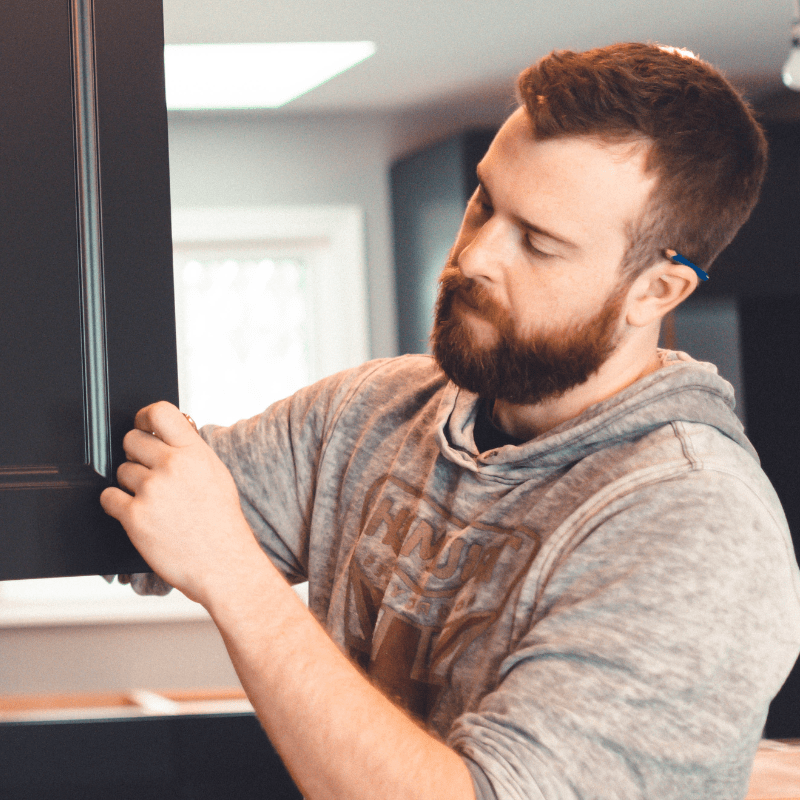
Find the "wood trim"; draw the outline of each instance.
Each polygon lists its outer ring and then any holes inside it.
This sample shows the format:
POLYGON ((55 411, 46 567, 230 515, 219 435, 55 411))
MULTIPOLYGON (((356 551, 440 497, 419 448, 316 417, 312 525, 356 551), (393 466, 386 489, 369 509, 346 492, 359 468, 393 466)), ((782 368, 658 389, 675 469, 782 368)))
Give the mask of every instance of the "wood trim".
POLYGON ((75 720, 118 719, 122 718, 224 714, 254 714, 254 710, 241 687, 153 691, 142 689, 117 692, 0 696, 0 722, 61 722, 75 720))
MULTIPOLYGON (((0 695, 0 711, 5 712, 107 707, 137 705, 135 691, 118 692, 59 693, 28 695, 23 694, 7 695, 0 695)), ((246 699, 246 695, 242 687, 214 687, 210 688, 172 689, 154 691, 157 695, 177 703, 246 699)))
POLYGON ((54 465, 17 465, 8 467, 0 467, 0 491, 33 489, 37 490, 50 489, 72 489, 89 486, 98 485, 98 476, 86 466, 65 467, 54 465))

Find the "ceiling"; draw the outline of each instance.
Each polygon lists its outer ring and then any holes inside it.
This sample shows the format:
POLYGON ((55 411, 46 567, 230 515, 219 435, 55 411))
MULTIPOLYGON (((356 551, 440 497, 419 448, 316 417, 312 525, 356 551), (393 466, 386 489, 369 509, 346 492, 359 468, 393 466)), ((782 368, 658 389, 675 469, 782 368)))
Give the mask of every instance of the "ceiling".
POLYGON ((408 0, 401 2, 386 0, 164 0, 166 43, 207 43, 273 41, 373 40, 378 46, 375 56, 284 107, 286 111, 400 110, 473 96, 511 95, 514 75, 536 59, 555 48, 583 49, 619 41, 653 41, 687 47, 718 66, 730 77, 757 92, 780 87, 780 69, 788 54, 794 0, 614 0, 408 0))

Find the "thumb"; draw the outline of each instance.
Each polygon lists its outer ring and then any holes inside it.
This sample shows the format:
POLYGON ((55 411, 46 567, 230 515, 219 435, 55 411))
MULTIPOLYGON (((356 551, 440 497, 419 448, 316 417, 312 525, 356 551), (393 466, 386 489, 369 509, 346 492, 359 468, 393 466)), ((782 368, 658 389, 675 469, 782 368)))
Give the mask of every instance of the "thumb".
POLYGON ((125 527, 125 520, 128 518, 131 505, 134 499, 131 495, 116 487, 108 487, 101 492, 100 501, 102 507, 105 513, 121 522, 125 527))

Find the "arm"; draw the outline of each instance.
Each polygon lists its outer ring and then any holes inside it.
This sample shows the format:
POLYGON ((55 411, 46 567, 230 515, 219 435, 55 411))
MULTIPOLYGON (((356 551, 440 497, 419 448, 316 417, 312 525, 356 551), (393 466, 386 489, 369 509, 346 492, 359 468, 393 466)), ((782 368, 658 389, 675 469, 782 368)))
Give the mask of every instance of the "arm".
POLYGON ((532 571, 521 595, 537 595, 527 616, 519 619, 520 638, 500 666, 498 688, 483 697, 477 709, 457 719, 447 741, 483 770, 498 797, 580 798, 584 797, 735 800, 743 797, 769 703, 794 663, 800 643, 800 611, 798 575, 788 535, 776 506, 773 515, 751 483, 727 472, 695 471, 666 485, 655 483, 609 497, 592 515, 575 514, 577 525, 565 524, 558 559, 545 558, 546 572, 532 571))
POLYGON ((261 550, 242 514, 235 485, 228 471, 175 408, 163 403, 145 408, 136 416, 136 429, 126 436, 125 448, 129 461, 118 469, 121 489, 109 488, 100 496, 104 509, 123 524, 133 542, 158 575, 207 608, 223 637, 239 677, 268 735, 307 798, 425 798, 470 800, 474 795, 470 774, 461 757, 423 729, 386 698, 341 653, 261 550))

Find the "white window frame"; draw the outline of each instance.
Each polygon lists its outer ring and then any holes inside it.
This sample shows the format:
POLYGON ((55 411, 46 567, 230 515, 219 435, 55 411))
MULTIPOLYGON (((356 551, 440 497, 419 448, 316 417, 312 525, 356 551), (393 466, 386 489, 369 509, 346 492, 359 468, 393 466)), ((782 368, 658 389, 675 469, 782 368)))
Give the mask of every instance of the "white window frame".
MULTIPOLYGON (((367 292, 363 209, 352 205, 306 205, 301 206, 217 207, 179 208, 172 211, 173 242, 176 250, 229 245, 233 248, 262 244, 272 252, 301 253, 308 269, 314 314, 313 380, 362 363, 369 357, 367 292)), ((0 582, 0 628, 143 622, 209 620, 206 610, 174 591, 165 597, 139 597, 129 587, 105 586, 99 578, 96 596, 66 596, 60 599, 3 597, 3 586, 0 582)), ((297 588, 301 597, 307 597, 307 588, 305 584, 297 588)))
POLYGON ((177 209, 173 211, 173 244, 177 250, 195 245, 269 243, 273 249, 291 252, 303 250, 310 276, 315 329, 318 333, 314 347, 313 380, 362 363, 368 358, 367 304, 363 211, 357 206, 321 206, 236 207, 177 209))

